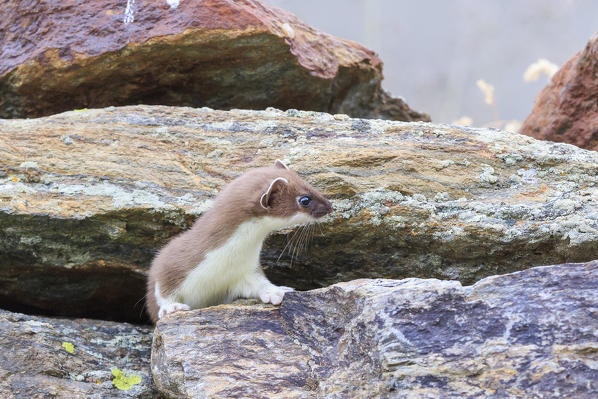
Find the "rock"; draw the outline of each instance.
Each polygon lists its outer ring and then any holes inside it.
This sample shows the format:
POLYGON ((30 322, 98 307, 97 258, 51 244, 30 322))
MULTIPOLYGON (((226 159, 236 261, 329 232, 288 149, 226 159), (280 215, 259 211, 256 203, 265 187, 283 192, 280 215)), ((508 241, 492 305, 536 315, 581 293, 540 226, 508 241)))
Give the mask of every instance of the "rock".
POLYGON ((152 365, 154 381, 164 395, 173 398, 212 398, 221 397, 300 398, 307 384, 318 382, 309 380, 309 355, 287 335, 282 325, 280 315, 274 308, 258 305, 248 307, 235 305, 221 305, 217 307, 206 308, 202 315, 193 317, 190 313, 177 313, 175 317, 159 323, 153 346, 152 365), (172 339, 179 339, 194 346, 192 350, 186 345, 172 345, 172 339))
POLYGON ((540 92, 535 101, 534 108, 522 125, 521 133, 540 139, 573 144, 580 147, 593 150, 598 150, 598 109, 597 105, 598 89, 598 33, 590 39, 584 50, 578 53, 567 62, 560 69, 552 78, 551 83, 540 92))
POLYGON ((257 0, 183 2, 171 7, 167 1, 108 0, 100 2, 25 1, 17 0, 0 4, 0 35, 2 39, 0 67, 0 118, 37 117, 75 109, 135 104, 152 104, 202 106, 224 109, 236 108, 263 109, 269 106, 344 113, 359 117, 405 120, 429 120, 429 116, 412 110, 402 99, 392 98, 381 89, 382 63, 375 53, 356 43, 329 35, 307 25, 288 13, 262 4, 257 0))
POLYGON ((396 397, 401 398, 465 398, 557 397, 596 398, 598 391, 598 262, 540 267, 506 275, 489 277, 467 288, 458 282, 416 279, 394 280, 357 280, 307 292, 288 293, 279 310, 259 305, 247 306, 229 305, 172 314, 157 323, 152 350, 152 371, 158 389, 168 397, 185 398, 292 398, 396 397))
POLYGON ((149 361, 152 332, 148 327, 83 319, 71 320, 28 316, 0 310, 0 397, 7 398, 155 398, 162 397, 155 389, 150 372, 149 361), (114 386, 112 369, 117 369, 124 373, 125 378, 134 378, 138 383, 128 386, 119 385, 124 391, 114 386))
POLYGON ((568 145, 538 141, 530 137, 495 130, 359 119, 321 113, 290 111, 219 111, 159 106, 138 106, 65 113, 41 119, 0 121, 0 287, 0 302, 13 310, 136 321, 143 312, 145 274, 155 251, 210 206, 211 199, 226 183, 246 170, 282 159, 333 201, 336 212, 305 233, 284 230, 267 241, 261 260, 273 282, 304 290, 364 277, 377 278, 429 277, 458 280, 469 284, 487 276, 528 268, 534 265, 587 261, 598 257, 598 154, 568 145), (289 247, 280 255, 294 233, 294 244, 304 243, 308 233, 314 237, 308 250, 296 251, 289 247))

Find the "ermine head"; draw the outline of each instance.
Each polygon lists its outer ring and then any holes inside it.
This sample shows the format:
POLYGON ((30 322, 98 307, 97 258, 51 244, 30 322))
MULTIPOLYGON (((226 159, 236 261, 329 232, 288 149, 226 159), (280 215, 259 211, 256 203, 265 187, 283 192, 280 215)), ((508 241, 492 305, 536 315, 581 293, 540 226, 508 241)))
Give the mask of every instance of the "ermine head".
POLYGON ((319 218, 333 211, 332 204, 313 187, 298 176, 295 172, 290 170, 282 161, 276 160, 274 166, 269 168, 265 168, 261 170, 265 175, 272 179, 268 187, 260 196, 259 204, 262 209, 271 216, 290 217, 297 215, 304 216, 315 219, 319 218))
POLYGON ((248 172, 231 182, 220 194, 216 199, 214 206, 225 206, 234 207, 234 212, 241 212, 247 217, 257 217, 266 216, 288 220, 290 224, 300 224, 313 221, 332 212, 332 204, 317 190, 291 170, 279 159, 272 166, 255 169, 248 172))

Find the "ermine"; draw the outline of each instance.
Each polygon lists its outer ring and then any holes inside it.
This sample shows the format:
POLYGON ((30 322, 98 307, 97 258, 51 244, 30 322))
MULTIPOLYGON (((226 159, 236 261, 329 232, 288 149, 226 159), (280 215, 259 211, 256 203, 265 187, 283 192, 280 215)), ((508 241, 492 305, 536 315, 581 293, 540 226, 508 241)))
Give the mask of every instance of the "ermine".
POLYGON ((260 265, 259 259, 263 241, 273 231, 290 226, 312 222, 333 211, 332 205, 326 198, 278 159, 272 166, 254 169, 233 180, 216 196, 212 208, 199 217, 190 229, 177 236, 158 252, 152 263, 149 273, 146 299, 148 312, 153 322, 172 312, 205 307, 223 303, 228 303, 237 298, 259 298, 262 302, 277 305, 281 303, 285 293, 294 289, 287 287, 274 285, 266 277, 260 265))

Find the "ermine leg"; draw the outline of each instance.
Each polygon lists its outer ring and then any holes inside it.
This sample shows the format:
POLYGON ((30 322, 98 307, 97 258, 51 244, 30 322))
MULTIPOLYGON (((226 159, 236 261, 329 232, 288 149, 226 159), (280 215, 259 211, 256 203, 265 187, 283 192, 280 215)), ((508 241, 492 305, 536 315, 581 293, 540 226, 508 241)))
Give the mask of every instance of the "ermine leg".
POLYGON ((158 318, 160 319, 166 315, 178 311, 186 311, 191 309, 188 305, 176 302, 171 302, 160 306, 158 314, 158 318))
POLYGON ((277 286, 270 283, 270 286, 263 288, 259 295, 260 300, 264 303, 270 303, 274 305, 279 305, 282 301, 285 293, 287 292, 294 291, 294 289, 290 287, 284 286, 277 286))
POLYGON ((166 315, 178 311, 185 311, 192 309, 188 305, 181 303, 175 302, 169 298, 165 298, 161 295, 158 284, 157 282, 155 285, 155 291, 154 293, 157 305, 159 306, 158 319, 160 319, 166 315))
POLYGON ((242 297, 247 298, 259 298, 264 303, 270 303, 274 305, 278 305, 281 303, 285 293, 292 291, 295 289, 284 286, 277 286, 271 283, 265 276, 259 267, 255 272, 250 274, 236 284, 231 290, 231 295, 234 298, 242 297))

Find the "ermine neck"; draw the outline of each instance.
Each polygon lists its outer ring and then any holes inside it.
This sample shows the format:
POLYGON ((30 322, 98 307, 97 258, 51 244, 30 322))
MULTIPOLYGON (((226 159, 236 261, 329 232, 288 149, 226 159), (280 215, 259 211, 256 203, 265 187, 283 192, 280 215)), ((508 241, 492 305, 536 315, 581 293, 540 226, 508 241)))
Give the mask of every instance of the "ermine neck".
POLYGON ((242 223, 237 229, 234 234, 238 240, 239 245, 243 245, 252 246, 257 245, 261 246, 263 242, 271 232, 275 231, 288 226, 288 220, 282 218, 278 218, 266 216, 266 217, 255 218, 242 223))

